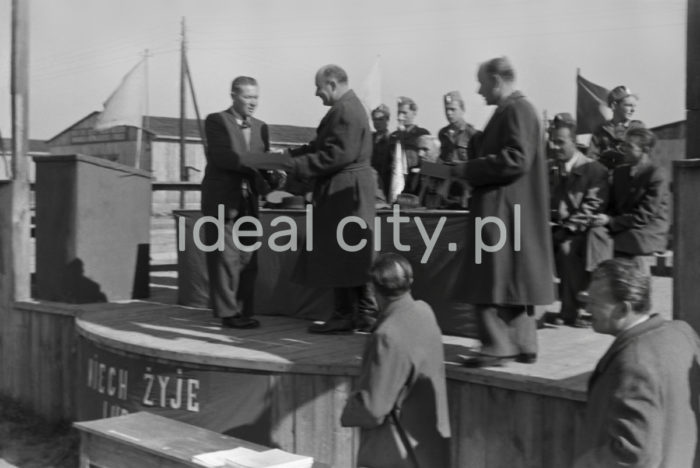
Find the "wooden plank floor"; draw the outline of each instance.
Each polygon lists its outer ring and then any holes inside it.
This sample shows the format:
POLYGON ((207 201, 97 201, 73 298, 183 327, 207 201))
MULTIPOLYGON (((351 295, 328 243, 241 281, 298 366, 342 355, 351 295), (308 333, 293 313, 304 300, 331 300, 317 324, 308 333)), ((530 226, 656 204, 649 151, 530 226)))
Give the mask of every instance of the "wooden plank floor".
MULTIPOLYGON (((113 349, 165 359, 177 362, 258 371, 329 375, 354 375, 358 373, 363 347, 368 335, 360 333, 341 335, 314 335, 307 332, 308 321, 281 316, 258 316, 263 326, 253 330, 222 329, 209 310, 191 308, 152 302, 135 301, 123 303, 111 303, 87 307, 78 320, 78 331, 85 338, 113 349)), ((483 369, 467 369, 461 366, 458 355, 479 344, 475 339, 443 335, 448 378, 576 400, 584 398, 587 377, 611 341, 611 337, 597 334, 591 330, 552 326, 539 331, 540 356, 537 363, 530 365, 511 363, 505 366, 483 369)))

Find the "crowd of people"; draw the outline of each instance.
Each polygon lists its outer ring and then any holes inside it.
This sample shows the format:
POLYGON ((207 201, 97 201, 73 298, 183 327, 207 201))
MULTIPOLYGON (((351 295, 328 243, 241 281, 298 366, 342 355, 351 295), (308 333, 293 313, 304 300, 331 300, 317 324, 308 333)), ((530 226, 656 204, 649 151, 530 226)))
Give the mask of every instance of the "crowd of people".
MULTIPOLYGON (((375 259, 371 239, 378 192, 394 203, 402 194, 417 197, 420 204, 433 207, 468 206, 470 223, 465 235, 468 245, 475 245, 475 221, 523 219, 520 235, 503 238, 497 223, 481 224, 480 241, 492 247, 477 259, 473 249, 468 249, 462 300, 475 306, 482 346, 464 359, 469 367, 501 365, 510 360, 533 364, 539 355, 534 307, 555 302, 555 276, 559 277, 560 314, 556 319, 570 326, 586 326, 584 316, 590 318, 594 330, 617 337, 595 370, 589 386, 588 441, 577 460, 580 466, 692 466, 697 444, 698 337, 687 324, 666 321, 650 313, 647 256, 666 249, 668 186, 663 172, 651 157, 656 137, 639 122, 631 119, 638 98, 625 87, 614 88, 608 102, 615 116, 594 133, 587 154, 576 143, 576 122, 567 112, 556 115, 546 133, 532 103, 517 89, 515 71, 508 59, 501 57, 484 62, 478 69, 479 94, 496 109, 482 132, 463 121, 464 101, 456 90, 443 95, 447 125, 434 136, 414 123, 418 107, 411 98, 400 97, 397 108, 398 131, 388 133, 389 107, 381 105, 370 114, 375 129, 372 133, 365 109, 349 85, 347 73, 335 64, 320 68, 314 78, 317 96, 330 108, 318 127, 316 139, 307 145, 279 153, 269 153, 268 126, 253 117, 258 98, 258 83, 250 77, 235 78, 231 91, 233 106, 206 119, 207 166, 202 186, 202 211, 212 214, 223 208, 227 224, 246 214, 256 216, 258 195, 286 179, 313 179, 313 251, 302 250, 293 279, 307 286, 333 288, 336 303, 326 322, 308 327, 311 333, 370 331, 356 393, 348 400, 341 423, 362 428, 358 464, 367 467, 448 467, 446 442, 450 435, 442 339, 430 305, 411 297, 412 267, 400 254, 383 254, 375 259), (349 216, 365 221, 346 231, 347 244, 364 246, 350 253, 337 244, 335 232, 338 223, 349 216), (430 164, 444 164, 448 168, 437 176, 430 164)), ((255 276, 255 253, 243 253, 227 242, 222 251, 207 252, 213 310, 225 328, 252 328, 261 325, 253 316, 252 286, 255 276)))

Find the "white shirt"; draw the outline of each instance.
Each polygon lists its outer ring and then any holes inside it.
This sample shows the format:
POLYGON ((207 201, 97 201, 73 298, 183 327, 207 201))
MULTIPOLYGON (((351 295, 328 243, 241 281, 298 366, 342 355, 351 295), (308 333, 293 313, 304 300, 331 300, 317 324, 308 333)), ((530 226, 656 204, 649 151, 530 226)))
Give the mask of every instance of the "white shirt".
POLYGON ((580 151, 576 151, 574 155, 572 156, 570 160, 569 160, 564 163, 564 167, 566 174, 570 174, 574 166, 578 160, 579 158, 583 157, 582 153, 580 151))

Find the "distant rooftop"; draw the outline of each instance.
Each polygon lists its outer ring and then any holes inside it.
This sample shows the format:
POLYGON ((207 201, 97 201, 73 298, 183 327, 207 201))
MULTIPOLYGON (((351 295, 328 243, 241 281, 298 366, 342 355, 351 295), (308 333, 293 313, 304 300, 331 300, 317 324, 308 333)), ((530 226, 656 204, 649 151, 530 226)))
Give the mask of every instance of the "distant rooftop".
MULTIPOLYGON (((287 125, 273 124, 268 124, 270 131, 270 138, 272 142, 283 143, 305 143, 310 141, 315 138, 316 132, 316 128, 287 125)), ((145 122, 145 128, 158 137, 166 137, 179 138, 180 134, 180 123, 179 118, 151 116, 149 116, 145 122)), ((186 119, 184 123, 184 129, 186 138, 200 138, 200 132, 196 119, 186 119)))
MULTIPOLYGON (((45 140, 29 139, 29 153, 49 153, 49 148, 45 140)), ((10 153, 12 146, 12 140, 9 138, 2 138, 2 148, 5 153, 10 153)))
MULTIPOLYGON (((270 139, 272 143, 302 144, 310 141, 314 139, 316 135, 316 128, 288 125, 272 124, 268 124, 270 132, 270 139)), ((144 117, 145 129, 158 138, 179 138, 180 134, 180 125, 179 118, 172 117, 152 116, 144 117)), ((69 131, 76 128, 87 129, 91 129, 99 112, 94 111, 66 128, 53 137, 46 141, 50 143, 69 131)), ((198 124, 196 119, 185 119, 184 124, 185 139, 197 139, 201 138, 198 124)))

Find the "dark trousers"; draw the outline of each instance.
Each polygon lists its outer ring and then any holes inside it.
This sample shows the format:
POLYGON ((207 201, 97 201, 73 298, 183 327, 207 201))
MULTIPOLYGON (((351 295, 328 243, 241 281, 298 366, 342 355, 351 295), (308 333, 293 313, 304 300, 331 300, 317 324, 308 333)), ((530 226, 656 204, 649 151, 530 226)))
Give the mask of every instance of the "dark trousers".
POLYGON ((332 318, 351 319, 357 322, 369 317, 375 318, 377 314, 377 306, 372 285, 369 283, 363 285, 354 287, 338 287, 334 289, 334 300, 335 310, 332 318))
MULTIPOLYGON (((225 238, 223 251, 216 250, 206 253, 206 259, 209 278, 210 304, 216 317, 230 317, 239 316, 250 317, 254 315, 254 290, 257 273, 257 257, 256 252, 243 252, 234 245, 231 234, 234 220, 230 219, 225 222, 225 238)), ((208 222, 204 227, 205 245, 212 245, 217 241, 218 231, 216 226, 208 222)))
POLYGON ((578 293, 586 289, 590 280, 590 274, 586 269, 586 252, 587 238, 586 233, 570 233, 560 229, 553 234, 555 263, 558 277, 560 281, 558 291, 561 304, 560 315, 565 322, 574 322, 578 317, 579 312, 584 306, 577 298, 578 293))
POLYGON ((531 353, 536 354, 538 349, 537 340, 537 332, 533 306, 485 305, 477 305, 476 309, 478 321, 478 327, 483 353, 496 356, 513 356, 523 353, 531 353))

